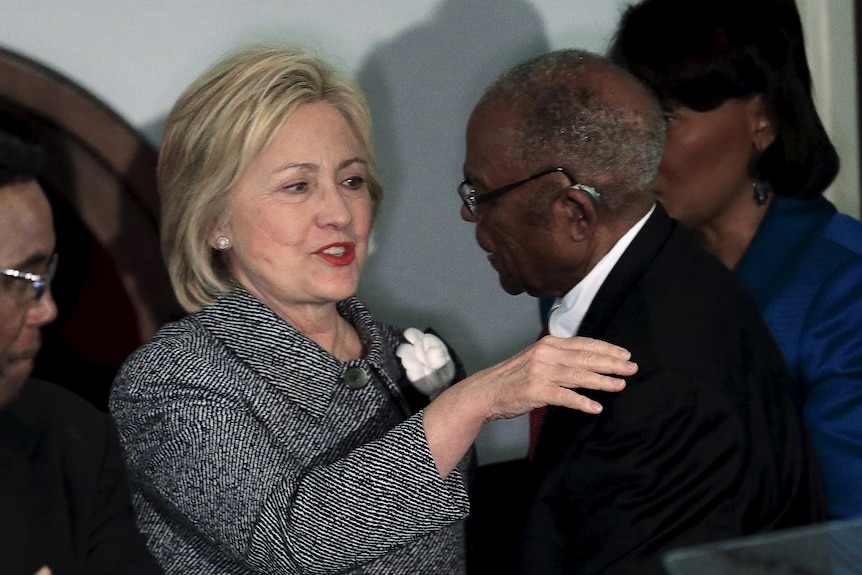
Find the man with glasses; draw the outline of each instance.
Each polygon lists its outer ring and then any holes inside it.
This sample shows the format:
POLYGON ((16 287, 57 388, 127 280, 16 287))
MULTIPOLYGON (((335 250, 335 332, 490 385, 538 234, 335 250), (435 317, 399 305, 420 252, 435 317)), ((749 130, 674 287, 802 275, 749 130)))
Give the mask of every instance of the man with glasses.
POLYGON ((462 217, 475 225, 476 238, 508 293, 557 298, 547 327, 557 337, 580 335, 608 341, 628 349, 640 369, 620 394, 586 393, 604 404, 603 414, 591 417, 553 406, 546 411, 530 465, 532 479, 520 541, 510 544, 497 525, 479 525, 501 533, 493 552, 502 557, 508 548, 520 546, 521 574, 664 574, 659 558, 665 550, 812 522, 822 518, 817 475, 791 389, 791 379, 777 347, 749 297, 730 272, 700 248, 657 202, 652 185, 662 153, 666 121, 653 96, 626 72, 590 53, 569 49, 540 56, 511 69, 486 91, 471 115, 466 134, 465 180, 459 187, 462 217))
POLYGON ((0 572, 25 575, 54 573, 109 574, 161 574, 136 529, 117 437, 109 418, 77 396, 57 386, 29 378, 40 343, 40 328, 55 319, 57 310, 49 288, 58 263, 50 204, 35 178, 43 160, 42 151, 0 131, 0 345, 0 572))

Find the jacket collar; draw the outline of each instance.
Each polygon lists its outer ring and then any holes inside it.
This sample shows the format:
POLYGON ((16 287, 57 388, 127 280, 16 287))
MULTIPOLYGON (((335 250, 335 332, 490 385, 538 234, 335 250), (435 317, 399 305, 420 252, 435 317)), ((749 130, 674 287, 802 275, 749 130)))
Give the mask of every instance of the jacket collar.
POLYGON ((795 265, 810 242, 828 225, 837 210, 829 201, 822 197, 806 200, 775 196, 751 244, 736 270, 737 276, 753 296, 759 309, 763 310, 774 295, 781 289, 788 277, 795 269, 795 265))
MULTIPOLYGON (((607 325, 617 313, 621 302, 626 299, 637 282, 672 234, 679 224, 670 218, 660 203, 614 266, 594 298, 584 318, 576 335, 596 338, 602 335, 607 325)), ((571 429, 577 429, 577 435, 559 434, 552 430, 563 420, 572 422, 576 421, 593 422, 595 416, 557 407, 550 407, 547 412, 536 448, 534 462, 537 469, 549 469, 555 467, 555 462, 567 460, 560 453, 580 443, 580 437, 591 429, 591 425, 574 425, 571 429)), ((578 390, 581 394, 598 399, 601 393, 588 390, 578 390)), ((558 465, 556 471, 561 472, 558 465)))
POLYGON ((365 357, 343 363, 337 359, 285 321, 246 290, 238 288, 232 293, 218 298, 215 304, 195 314, 200 324, 234 355, 272 385, 286 393, 290 399, 303 405, 320 418, 325 414, 336 386, 343 386, 344 374, 352 367, 359 367, 367 373, 375 372, 387 387, 396 385, 390 372, 393 366, 388 361, 381 329, 373 320, 366 308, 354 296, 337 304, 339 313, 354 326, 366 350, 365 357))
POLYGON ((606 324, 613 317, 620 303, 626 296, 667 240, 678 223, 671 219, 664 208, 660 203, 656 203, 654 212, 617 262, 598 291, 582 322, 577 335, 593 337, 602 332, 606 324))

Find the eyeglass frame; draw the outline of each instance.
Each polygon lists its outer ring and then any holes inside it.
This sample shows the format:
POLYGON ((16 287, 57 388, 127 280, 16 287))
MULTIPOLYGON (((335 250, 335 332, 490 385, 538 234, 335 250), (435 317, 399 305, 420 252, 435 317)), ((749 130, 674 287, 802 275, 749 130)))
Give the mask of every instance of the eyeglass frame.
POLYGON ((466 178, 458 187, 458 193, 471 216, 478 220, 479 216, 476 208, 480 204, 500 197, 506 193, 531 181, 553 173, 562 173, 570 180, 570 188, 585 192, 597 205, 601 202, 601 194, 592 186, 580 183, 563 167, 554 167, 542 171, 515 182, 478 195, 474 186, 466 178))
POLYGON ((53 253, 49 258, 48 265, 46 271, 40 274, 22 271, 17 269, 0 269, 0 276, 4 276, 29 281, 34 289, 34 296, 29 303, 35 303, 41 300, 50 287, 56 272, 58 260, 58 253, 53 253))

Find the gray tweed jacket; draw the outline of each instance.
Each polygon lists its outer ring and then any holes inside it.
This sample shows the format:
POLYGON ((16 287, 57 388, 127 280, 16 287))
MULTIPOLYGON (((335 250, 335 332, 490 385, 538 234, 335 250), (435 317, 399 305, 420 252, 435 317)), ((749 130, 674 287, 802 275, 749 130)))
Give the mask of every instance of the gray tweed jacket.
POLYGON ((393 349, 402 341, 401 329, 375 323, 365 308, 353 297, 339 304, 339 311, 355 326, 367 349, 366 357, 343 364, 287 324, 247 292, 241 290, 165 328, 127 359, 115 382, 109 406, 120 431, 140 526, 152 551, 169 574, 428 573, 461 573, 465 570, 463 521, 469 510, 464 474, 459 468, 443 481, 438 475, 423 432, 421 411, 413 415, 401 387, 407 382, 393 349), (344 383, 357 373, 356 367, 370 378, 366 386, 354 391, 344 383))

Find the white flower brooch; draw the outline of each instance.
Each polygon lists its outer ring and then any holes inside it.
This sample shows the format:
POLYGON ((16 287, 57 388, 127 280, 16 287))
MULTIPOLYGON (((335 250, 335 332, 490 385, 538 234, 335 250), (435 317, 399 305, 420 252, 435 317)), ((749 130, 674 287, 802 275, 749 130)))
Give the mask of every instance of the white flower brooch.
POLYGON ((456 368, 447 348, 441 339, 431 333, 425 333, 415 328, 406 328, 403 334, 408 343, 402 343, 397 347, 396 354, 401 360, 408 378, 415 387, 432 400, 448 387, 455 375, 456 368))

